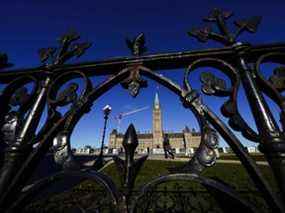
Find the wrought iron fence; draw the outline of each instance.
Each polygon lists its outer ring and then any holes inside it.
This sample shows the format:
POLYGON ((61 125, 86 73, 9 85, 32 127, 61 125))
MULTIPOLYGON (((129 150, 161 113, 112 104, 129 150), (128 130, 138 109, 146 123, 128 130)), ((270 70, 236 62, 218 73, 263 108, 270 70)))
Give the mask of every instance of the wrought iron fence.
MULTIPOLYGON (((90 47, 90 43, 77 43, 79 35, 73 32, 62 37, 58 48, 47 48, 39 50, 42 66, 30 69, 14 70, 6 69, 11 66, 5 53, 0 56, 0 65, 3 70, 0 73, 0 83, 5 85, 0 97, 1 150, 0 197, 1 212, 13 212, 22 210, 46 188, 50 188, 63 179, 67 181, 58 186, 55 190, 63 190, 87 178, 95 180, 103 186, 108 196, 108 202, 112 204, 114 212, 139 212, 137 206, 149 192, 159 184, 180 180, 199 183, 204 186, 217 203, 221 210, 227 212, 257 212, 256 207, 248 200, 241 197, 233 188, 217 179, 202 177, 201 172, 207 167, 215 165, 216 157, 214 150, 218 145, 218 132, 238 157, 272 212, 284 212, 285 173, 284 158, 285 151, 284 134, 285 119, 284 112, 285 106, 283 94, 284 87, 285 43, 258 45, 240 42, 237 37, 244 32, 255 33, 261 19, 257 17, 235 21, 236 31, 232 32, 226 25, 232 14, 231 12, 215 9, 203 20, 216 26, 216 31, 209 27, 194 29, 187 34, 195 37, 202 42, 213 40, 226 46, 221 48, 151 55, 147 55, 144 34, 140 35, 132 40, 126 40, 133 56, 78 64, 65 64, 69 59, 80 56, 90 47), (100 172, 100 163, 92 169, 84 170, 74 161, 69 142, 71 133, 81 117, 89 112, 92 105, 99 97, 119 83, 135 98, 142 88, 147 86, 147 77, 166 87, 179 97, 183 106, 193 112, 199 124, 202 137, 200 145, 194 156, 182 167, 171 170, 169 175, 158 177, 146 184, 138 194, 133 194, 134 181, 147 156, 134 160, 135 150, 138 144, 135 128, 131 124, 125 135, 123 146, 125 150, 125 158, 114 157, 114 161, 122 178, 124 190, 120 191, 109 177, 100 172), (228 118, 228 126, 211 110, 211 106, 204 104, 198 90, 191 87, 189 77, 196 69, 204 67, 213 67, 225 74, 231 83, 230 87, 226 86, 225 81, 214 74, 205 72, 201 74, 202 90, 204 94, 228 98, 221 108, 223 116, 228 118), (272 170, 282 194, 275 193, 265 179, 256 164, 246 151, 233 130, 241 132, 243 137, 259 144, 259 148, 264 154, 272 170), (60 144, 57 148, 57 159, 63 165, 64 170, 31 184, 29 180, 39 162, 52 146, 54 139, 60 144), (249 126, 239 112, 237 101, 237 94, 242 84, 257 128, 257 132, 249 126), (179 85, 164 76, 159 75, 158 70, 186 68, 183 85, 179 85), (261 74, 261 66, 266 63, 275 63, 279 65, 268 80, 261 74), (280 122, 275 119, 266 100, 265 95, 277 104, 280 110, 280 122), (62 90, 61 86, 75 78, 81 78, 84 83, 84 90, 78 95, 78 84, 72 82, 62 90), (105 82, 95 87, 89 79, 93 76, 108 76, 105 82), (48 109, 48 115, 44 125, 37 134, 36 130, 46 105, 48 109), (71 105, 67 113, 60 113, 59 108, 66 105, 71 105), (31 92, 26 88, 28 84, 33 86, 31 92)), ((186 200, 184 204, 193 205, 192 200, 186 200)), ((142 205, 148 204, 145 200, 142 205)))
MULTIPOLYGON (((214 198, 206 191, 177 189, 169 190, 166 187, 161 190, 153 190, 145 194, 145 195, 137 204, 136 212, 166 212, 170 213, 193 212, 223 212, 223 211, 216 202, 214 198)), ((51 198, 47 198, 33 202, 25 206, 24 212, 34 213, 43 212, 85 212, 116 212, 114 207, 111 202, 106 191, 90 190, 81 190, 75 189, 68 193, 58 195, 51 198)), ((251 202, 259 206, 259 212, 270 212, 270 210, 258 192, 254 191, 239 191, 238 193, 251 202)), ((139 193, 138 191, 132 191, 135 195, 139 193)))

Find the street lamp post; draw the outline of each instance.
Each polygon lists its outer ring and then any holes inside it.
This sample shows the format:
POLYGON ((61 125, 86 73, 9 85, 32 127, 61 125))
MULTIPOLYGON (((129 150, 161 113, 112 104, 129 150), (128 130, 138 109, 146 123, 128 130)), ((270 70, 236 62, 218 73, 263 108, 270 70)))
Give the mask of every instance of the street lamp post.
POLYGON ((103 155, 104 143, 106 130, 107 122, 110 113, 112 108, 111 107, 110 105, 106 105, 102 110, 103 110, 104 116, 104 125, 103 132, 102 136, 101 145, 100 153, 93 166, 95 170, 97 170, 101 168, 102 168, 103 164, 103 155))

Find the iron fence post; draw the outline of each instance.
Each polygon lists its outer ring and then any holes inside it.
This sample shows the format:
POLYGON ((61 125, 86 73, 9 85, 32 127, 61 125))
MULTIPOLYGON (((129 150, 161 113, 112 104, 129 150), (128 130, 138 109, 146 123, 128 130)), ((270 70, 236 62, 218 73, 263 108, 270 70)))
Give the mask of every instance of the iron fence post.
MULTIPOLYGON (((32 150, 32 143, 28 143, 28 141, 33 139, 34 132, 38 124, 46 102, 46 92, 51 80, 48 76, 43 83, 42 87, 39 92, 30 112, 20 128, 19 132, 15 130, 14 140, 11 145, 6 148, 5 153, 4 163, 1 169, 0 178, 0 205, 1 207, 9 205, 9 203, 13 202, 12 198, 6 196, 9 190, 16 190, 14 189, 10 189, 9 187, 13 180, 13 178, 17 172, 23 164, 26 159, 28 155, 32 150)), ((21 181, 26 183, 27 179, 21 181)), ((18 188, 17 184, 15 187, 18 188)))
POLYGON ((247 63, 245 58, 248 50, 251 49, 249 45, 240 43, 236 43, 234 47, 238 56, 238 63, 241 80, 244 88, 246 96, 254 118, 256 126, 258 130, 260 137, 260 142, 259 147, 260 151, 264 153, 265 156, 273 170, 276 179, 281 191, 282 195, 283 202, 285 202, 285 138, 284 133, 280 130, 278 125, 274 118, 274 117, 256 81, 255 70, 250 67, 247 63))

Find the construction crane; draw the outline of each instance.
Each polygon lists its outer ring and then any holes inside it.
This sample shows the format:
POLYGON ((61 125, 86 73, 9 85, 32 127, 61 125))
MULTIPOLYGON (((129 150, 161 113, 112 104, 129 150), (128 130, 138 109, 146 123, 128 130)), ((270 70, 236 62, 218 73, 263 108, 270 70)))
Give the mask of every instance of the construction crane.
POLYGON ((149 108, 149 106, 144 106, 146 107, 139 108, 128 112, 120 113, 116 116, 114 117, 117 121, 117 131, 119 132, 122 119, 123 119, 123 117, 134 114, 135 113, 145 110, 149 108))

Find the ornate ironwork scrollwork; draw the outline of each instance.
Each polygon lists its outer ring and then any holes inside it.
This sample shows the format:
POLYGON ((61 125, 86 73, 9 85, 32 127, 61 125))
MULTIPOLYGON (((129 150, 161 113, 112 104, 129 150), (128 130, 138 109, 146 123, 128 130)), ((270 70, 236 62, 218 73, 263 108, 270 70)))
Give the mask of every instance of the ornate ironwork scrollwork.
POLYGON ((74 158, 73 154, 71 150, 70 139, 70 134, 67 133, 63 131, 63 132, 58 133, 58 135, 54 138, 53 143, 54 147, 54 159, 57 164, 61 165, 64 170, 76 170, 80 169, 80 165, 74 158))
POLYGON ((148 69, 140 65, 138 65, 133 67, 128 68, 126 68, 130 70, 130 72, 129 77, 123 81, 121 83, 122 87, 129 90, 130 93, 132 97, 136 97, 139 94, 140 88, 144 88, 147 87, 147 81, 141 78, 140 74, 140 70, 146 69, 148 69))
POLYGON ((73 43, 76 41, 80 38, 79 34, 75 32, 69 32, 61 37, 59 40, 60 46, 60 48, 54 48, 50 47, 48 48, 43 48, 39 50, 39 54, 41 62, 46 64, 47 65, 57 65, 65 63, 68 60, 75 56, 79 57, 84 54, 84 53, 91 45, 92 44, 87 42, 81 43, 73 43))
MULTIPOLYGON (((8 85, 3 91, 0 97, 2 105, 0 111, 0 125, 1 133, 0 142, 2 145, 5 144, 2 148, 7 146, 7 148, 10 147, 10 148, 17 144, 20 145, 20 140, 19 138, 24 124, 27 119, 27 115, 26 115, 28 111, 35 101, 37 94, 39 90, 40 86, 36 79, 30 76, 21 77, 17 78, 8 85), (29 83, 33 87, 30 92, 26 87, 29 83)), ((28 141, 27 144, 32 144, 32 141, 28 141)))
POLYGON ((283 67, 284 65, 283 58, 285 55, 284 53, 276 52, 274 53, 270 53, 260 56, 255 65, 256 74, 258 83, 263 86, 260 87, 262 91, 272 99, 279 107, 281 111, 280 114, 280 119, 284 132, 285 126, 285 102, 284 98, 282 94, 283 90, 283 84, 284 84, 282 75, 283 73, 283 67), (283 66, 276 67, 273 71, 268 80, 263 76, 261 66, 261 65, 265 63, 273 63, 282 64, 283 66))
POLYGON ((247 31, 251 33, 255 33, 261 21, 261 17, 257 16, 252 17, 248 19, 238 20, 234 22, 237 27, 236 31, 233 33, 230 32, 227 26, 226 21, 228 19, 233 15, 233 13, 228 11, 223 11, 219 9, 215 8, 211 12, 208 16, 204 18, 205 23, 206 22, 212 22, 216 24, 219 30, 219 33, 214 32, 210 26, 207 26, 200 29, 196 28, 195 28, 188 32, 189 35, 194 37, 196 38, 201 42, 206 42, 210 39, 217 41, 227 46, 235 44, 237 38, 242 32, 247 31))
MULTIPOLYGON (((268 162, 272 165, 281 165, 276 161, 276 157, 271 156, 270 151, 283 153, 285 149, 281 141, 284 141, 284 134, 280 130, 263 96, 262 92, 266 92, 271 97, 275 98, 276 101, 280 100, 273 87, 268 84, 257 74, 257 79, 256 76, 255 70, 249 65, 248 60, 251 47, 247 44, 239 43, 236 39, 241 32, 246 30, 252 33, 256 32, 256 31, 261 19, 260 17, 254 17, 247 20, 236 21, 235 23, 238 28, 236 32, 232 34, 226 24, 226 19, 230 17, 229 13, 225 13, 215 8, 206 21, 215 22, 221 34, 212 33, 207 27, 207 30, 195 30, 189 33, 190 36, 193 36, 204 42, 210 39, 220 42, 227 46, 231 46, 235 52, 236 60, 231 61, 233 62, 239 71, 235 73, 241 81, 246 91, 247 98, 252 112, 254 115, 256 125, 259 133, 257 134, 244 122, 241 116, 235 112, 230 117, 229 124, 233 129, 241 131, 244 137, 253 141, 260 142, 260 149, 264 152, 268 159, 268 162), (259 80, 260 84, 266 87, 260 88, 256 85, 259 80)), ((284 211, 284 207, 281 203, 277 196, 268 190, 267 191, 271 200, 270 204, 279 211, 284 211)), ((233 112, 233 102, 228 102, 223 108, 224 115, 227 116, 233 112)), ((274 171, 277 177, 281 178, 280 173, 278 169, 274 171)), ((285 187, 281 180, 277 178, 281 187, 285 187)))
MULTIPOLYGON (((129 90, 131 96, 135 97, 138 95, 140 88, 144 88, 147 87, 147 81, 141 78, 140 71, 140 70, 147 69, 147 68, 140 64, 136 64, 126 68, 130 70, 130 73, 128 78, 121 82, 122 87, 129 90)), ((138 57, 139 56, 143 54, 147 49, 145 46, 145 38, 143 32, 136 37, 136 38, 132 40, 126 39, 126 44, 127 42, 128 47, 132 52, 133 55, 138 57)))
MULTIPOLYGON (((126 42, 134 57, 108 60, 99 62, 75 65, 64 65, 64 63, 73 57, 79 57, 90 47, 90 43, 75 43, 79 38, 78 33, 70 33, 60 38, 60 48, 46 48, 39 51, 42 67, 16 72, 4 71, 0 73, 0 82, 8 84, 0 96, 0 123, 2 136, 0 140, 8 146, 5 152, 5 159, 0 174, 0 210, 10 212, 20 208, 28 200, 35 197, 44 188, 64 177, 77 177, 75 182, 87 178, 92 178, 104 186, 111 196, 112 203, 119 212, 135 212, 141 198, 151 191, 154 186, 174 180, 193 181, 204 186, 224 210, 229 211, 229 207, 238 206, 242 211, 254 212, 255 208, 237 195, 236 191, 221 181, 202 177, 201 173, 206 167, 213 166, 216 161, 215 150, 218 144, 218 134, 229 144, 240 160, 256 186, 262 193, 268 205, 276 212, 284 212, 284 197, 280 198, 271 188, 265 180, 257 166, 232 130, 241 132, 243 137, 259 144, 274 172, 283 195, 285 190, 284 177, 284 151, 285 103, 282 94, 284 90, 283 68, 276 69, 268 80, 262 76, 260 66, 267 61, 284 65, 285 45, 269 45, 253 46, 237 42, 238 36, 245 31, 255 33, 261 20, 260 16, 234 21, 237 28, 235 32, 231 32, 225 22, 232 16, 231 12, 215 9, 203 20, 216 24, 219 32, 214 32, 211 26, 200 29, 195 29, 188 33, 203 42, 213 39, 228 47, 218 49, 142 56, 146 51, 144 34, 140 34, 132 40, 127 39, 126 42), (123 146, 125 150, 125 159, 113 157, 122 179, 124 190, 121 194, 110 178, 100 172, 89 170, 80 170, 70 165, 73 161, 70 146, 70 136, 75 126, 83 115, 87 113, 96 99, 119 83, 134 97, 138 95, 140 88, 147 87, 147 82, 142 76, 152 79, 169 89, 178 96, 185 107, 193 112, 200 126, 202 140, 198 149, 192 158, 180 168, 169 170, 174 173, 156 178, 144 185, 138 197, 131 199, 135 180, 147 156, 135 160, 134 155, 138 143, 134 126, 130 125, 125 135, 123 146), (209 72, 203 72, 200 79, 202 83, 202 92, 208 95, 227 97, 221 108, 222 113, 228 120, 229 128, 203 101, 198 90, 192 88, 188 78, 193 71, 205 67, 216 68, 230 80, 230 86, 221 78, 209 72), (29 186, 25 185, 36 166, 52 146, 52 142, 58 142, 55 158, 66 170, 29 186), (241 83, 244 87, 257 127, 257 132, 249 126, 239 112, 237 105, 237 94, 241 83), (186 68, 183 88, 155 71, 162 69, 186 68), (264 93, 277 103, 281 111, 280 119, 284 131, 280 130, 262 94, 264 93), (111 75, 108 79, 94 88, 89 77, 97 75, 111 75), (40 131, 35 133, 46 104, 48 108, 47 119, 40 131), (83 80, 83 91, 78 95, 80 85, 69 81, 76 78, 83 80), (60 113, 59 107, 69 107, 66 113, 60 113), (30 82, 34 85, 31 93, 27 87, 30 82), (36 148, 32 147, 35 143, 39 144, 36 148), (62 88, 65 83, 70 84, 62 88)), ((6 55, 0 54, 0 69, 10 66, 6 55)))
POLYGON ((225 82, 221 79, 216 77, 212 74, 208 73, 202 73, 201 78, 202 84, 203 82, 202 90, 205 94, 219 96, 230 97, 221 107, 221 111, 224 116, 229 118, 228 123, 233 129, 242 133, 244 137, 250 140, 254 141, 258 141, 259 137, 247 124, 241 116, 238 110, 237 105, 237 94, 240 82, 239 77, 236 70, 232 66, 226 62, 220 59, 208 58, 209 59, 198 60, 194 62, 190 65, 188 70, 185 74, 184 80, 184 84, 186 88, 192 90, 188 82, 188 75, 193 71, 198 68, 210 66, 210 67, 217 68, 229 77, 231 81, 231 88, 226 88, 225 82))
POLYGON ((14 111, 12 111, 7 114, 4 119, 3 125, 1 129, 3 136, 3 140, 5 144, 10 145, 14 144, 16 140, 16 138, 17 132, 18 132, 21 125, 18 113, 14 111))
POLYGON ((177 169, 171 169, 172 172, 176 172, 199 173, 203 171, 205 167, 209 167, 214 165, 216 161, 216 154, 215 150, 218 145, 218 136, 216 131, 212 128, 211 128, 209 124, 204 117, 203 106, 204 108, 201 98, 198 93, 194 90, 190 90, 190 91, 186 93, 182 99, 184 107, 191 109, 196 117, 199 123, 201 131, 201 141, 199 146, 194 155, 187 164, 177 169))

